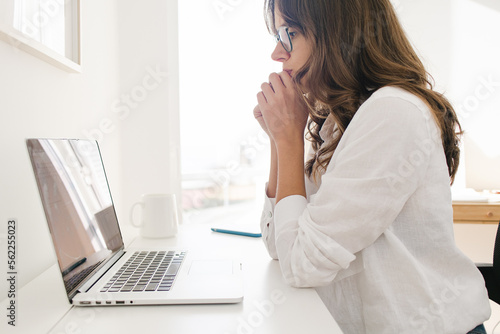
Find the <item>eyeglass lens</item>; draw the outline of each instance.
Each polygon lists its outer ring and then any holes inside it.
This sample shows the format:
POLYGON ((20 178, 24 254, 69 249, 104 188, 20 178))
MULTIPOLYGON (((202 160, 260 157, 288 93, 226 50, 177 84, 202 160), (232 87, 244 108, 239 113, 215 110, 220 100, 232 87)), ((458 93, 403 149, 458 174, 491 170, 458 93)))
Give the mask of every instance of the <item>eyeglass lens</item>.
POLYGON ((288 30, 288 27, 280 27, 278 30, 278 35, 280 42, 281 40, 282 45, 287 52, 291 52, 292 48, 292 46, 288 30))

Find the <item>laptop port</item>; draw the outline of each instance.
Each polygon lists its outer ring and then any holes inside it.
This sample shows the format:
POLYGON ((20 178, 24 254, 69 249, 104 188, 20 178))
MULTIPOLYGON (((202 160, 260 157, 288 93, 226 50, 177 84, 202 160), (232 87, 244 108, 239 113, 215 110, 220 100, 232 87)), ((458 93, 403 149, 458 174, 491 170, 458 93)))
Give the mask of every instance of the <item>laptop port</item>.
POLYGON ((100 305, 101 303, 101 301, 96 301, 96 303, 95 301, 96 305, 100 305))
POLYGON ((89 301, 80 301, 80 305, 89 305, 92 303, 89 301))
POLYGON ((111 304, 111 301, 106 301, 106 304, 111 304))
POLYGON ((125 304, 125 302, 123 301, 116 301, 116 304, 125 304))

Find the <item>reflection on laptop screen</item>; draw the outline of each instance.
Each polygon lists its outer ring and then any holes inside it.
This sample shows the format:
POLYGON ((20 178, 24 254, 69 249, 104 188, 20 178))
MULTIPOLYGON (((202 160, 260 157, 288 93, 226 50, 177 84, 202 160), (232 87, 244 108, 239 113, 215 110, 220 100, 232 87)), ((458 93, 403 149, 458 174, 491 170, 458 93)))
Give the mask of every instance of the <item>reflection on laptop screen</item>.
POLYGON ((93 272, 108 258, 123 247, 115 211, 110 194, 98 146, 95 141, 80 140, 40 139, 28 139, 27 144, 35 176, 60 267, 68 293, 78 287, 84 278, 93 272))

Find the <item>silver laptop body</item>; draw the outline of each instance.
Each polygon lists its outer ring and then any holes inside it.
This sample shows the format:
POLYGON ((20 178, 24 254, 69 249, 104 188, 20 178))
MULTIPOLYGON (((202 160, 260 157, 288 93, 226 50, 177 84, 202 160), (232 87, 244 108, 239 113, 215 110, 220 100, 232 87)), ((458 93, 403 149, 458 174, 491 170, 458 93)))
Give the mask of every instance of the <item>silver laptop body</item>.
POLYGON ((61 273, 70 303, 80 306, 174 304, 237 303, 243 299, 242 265, 239 260, 197 258, 193 251, 173 249, 151 250, 125 250, 123 241, 97 141, 72 139, 27 139, 26 143, 61 273))

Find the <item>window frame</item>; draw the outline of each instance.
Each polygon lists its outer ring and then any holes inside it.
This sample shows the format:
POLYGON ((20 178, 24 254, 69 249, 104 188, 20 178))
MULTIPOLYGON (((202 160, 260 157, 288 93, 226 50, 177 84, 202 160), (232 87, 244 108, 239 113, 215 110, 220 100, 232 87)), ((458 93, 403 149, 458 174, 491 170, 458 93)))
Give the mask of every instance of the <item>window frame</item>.
MULTIPOLYGON (((13 47, 24 51, 54 66, 71 73, 81 73, 81 9, 80 0, 52 0, 52 3, 58 5, 62 1, 65 7, 65 31, 70 33, 65 39, 65 48, 66 56, 60 54, 44 44, 38 41, 14 27, 14 19, 10 22, 0 22, 0 39, 8 43, 13 47), (72 6, 65 6, 69 3, 72 6)), ((40 12, 36 14, 39 21, 44 14, 46 17, 50 15, 44 8, 40 8, 40 12)), ((10 11, 7 15, 14 17, 14 6, 6 9, 10 11)))

